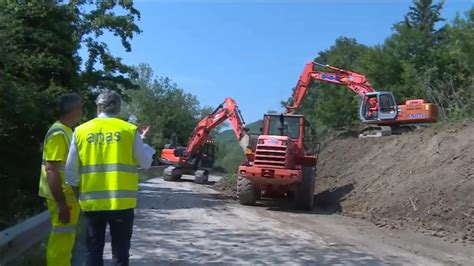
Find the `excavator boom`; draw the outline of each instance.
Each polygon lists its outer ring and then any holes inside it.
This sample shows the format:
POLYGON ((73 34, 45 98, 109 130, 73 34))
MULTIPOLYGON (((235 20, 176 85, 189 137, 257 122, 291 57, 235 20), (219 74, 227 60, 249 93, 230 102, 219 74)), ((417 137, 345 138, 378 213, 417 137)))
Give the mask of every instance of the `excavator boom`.
POLYGON ((355 72, 342 69, 332 66, 315 62, 308 62, 306 65, 299 79, 292 96, 293 101, 291 105, 286 106, 286 110, 285 113, 292 113, 297 110, 300 106, 308 90, 311 86, 312 82, 316 80, 329 83, 346 86, 347 88, 360 96, 364 96, 366 93, 375 92, 375 90, 371 85, 367 78, 363 75, 355 72), (334 72, 314 71, 315 66, 319 66, 333 71, 334 72))
POLYGON ((221 104, 210 114, 204 118, 199 122, 190 138, 185 152, 185 156, 188 160, 194 157, 208 138, 209 133, 215 128, 220 125, 226 120, 229 120, 233 130, 235 134, 239 141, 243 138, 246 133, 245 130, 245 123, 243 119, 239 109, 236 103, 232 98, 229 97, 221 104))

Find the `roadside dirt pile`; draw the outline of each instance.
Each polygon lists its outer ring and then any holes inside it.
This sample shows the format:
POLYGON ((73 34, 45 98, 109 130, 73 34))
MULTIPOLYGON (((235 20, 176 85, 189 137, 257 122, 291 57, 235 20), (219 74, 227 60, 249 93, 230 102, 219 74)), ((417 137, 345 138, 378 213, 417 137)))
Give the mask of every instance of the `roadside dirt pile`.
POLYGON ((224 177, 221 180, 214 185, 214 188, 218 190, 225 195, 230 197, 237 198, 237 175, 229 173, 227 174, 222 174, 220 175, 224 177))
POLYGON ((317 203, 320 208, 335 211, 340 211, 345 215, 368 220, 379 226, 394 229, 405 228, 431 235, 445 238, 453 242, 474 243, 474 121, 462 123, 451 123, 418 130, 401 135, 380 138, 364 139, 347 136, 339 136, 325 142, 320 155, 316 185, 317 203))

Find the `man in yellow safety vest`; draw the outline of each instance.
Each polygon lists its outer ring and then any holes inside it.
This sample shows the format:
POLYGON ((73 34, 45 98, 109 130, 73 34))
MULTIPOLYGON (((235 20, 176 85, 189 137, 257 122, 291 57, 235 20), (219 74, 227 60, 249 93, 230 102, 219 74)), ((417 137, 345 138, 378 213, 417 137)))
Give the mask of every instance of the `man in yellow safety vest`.
POLYGON ((65 183, 64 169, 68 153, 72 132, 72 128, 81 120, 82 112, 81 99, 77 94, 71 93, 60 96, 58 100, 58 105, 59 119, 49 129, 46 134, 44 141, 43 153, 39 189, 39 196, 44 197, 51 216, 52 229, 50 233, 47 249, 47 265, 70 265, 76 232, 75 228, 77 223, 80 210, 77 200, 71 187, 65 183))
POLYGON ((130 244, 132 234, 134 211, 137 202, 138 180, 137 167, 150 168, 152 161, 152 157, 155 151, 141 140, 146 136, 146 130, 141 135, 136 126, 123 120, 117 118, 121 105, 121 98, 116 92, 108 90, 99 95, 96 102, 98 117, 87 122, 76 128, 73 135, 66 166, 67 183, 78 189, 79 201, 86 223, 87 265, 103 265, 103 253, 107 223, 110 228, 113 261, 113 265, 128 265, 130 244))

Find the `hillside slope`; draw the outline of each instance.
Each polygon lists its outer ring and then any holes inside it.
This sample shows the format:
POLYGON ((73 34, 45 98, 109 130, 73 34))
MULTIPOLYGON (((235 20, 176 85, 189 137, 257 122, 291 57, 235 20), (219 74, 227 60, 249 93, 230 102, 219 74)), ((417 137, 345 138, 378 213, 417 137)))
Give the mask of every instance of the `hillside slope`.
POLYGON ((474 122, 466 122, 433 127, 398 136, 370 139, 360 139, 353 137, 337 137, 324 143, 319 160, 316 187, 318 204, 325 208, 338 209, 347 215, 370 220, 381 227, 394 228, 407 228, 427 234, 448 238, 452 241, 460 241, 465 242, 474 241, 474 122))

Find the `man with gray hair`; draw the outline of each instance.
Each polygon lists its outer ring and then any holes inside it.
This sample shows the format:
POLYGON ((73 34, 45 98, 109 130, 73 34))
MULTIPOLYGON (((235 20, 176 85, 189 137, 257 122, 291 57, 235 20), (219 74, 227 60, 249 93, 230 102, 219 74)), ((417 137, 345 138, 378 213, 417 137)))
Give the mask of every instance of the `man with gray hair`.
POLYGON ((154 150, 149 146, 143 143, 147 130, 140 134, 137 126, 117 118, 120 112, 122 99, 119 94, 113 91, 107 90, 99 95, 96 101, 98 117, 87 122, 76 128, 72 140, 66 166, 67 183, 75 188, 79 195, 79 201, 86 223, 87 265, 103 265, 103 251, 107 224, 109 225, 112 245, 113 265, 128 265, 130 244, 132 233, 134 214, 137 200, 138 180, 137 168, 140 166, 145 169, 151 166, 154 150))
POLYGON ((48 130, 44 139, 42 163, 39 188, 39 196, 45 198, 48 209, 51 215, 51 223, 52 227, 48 242, 46 259, 48 265, 70 265, 76 233, 76 226, 80 210, 76 197, 71 187, 65 183, 64 169, 67 157, 72 134, 72 128, 79 123, 82 115, 82 110, 81 99, 76 93, 70 93, 59 96, 57 104, 58 114, 59 118, 48 130))

